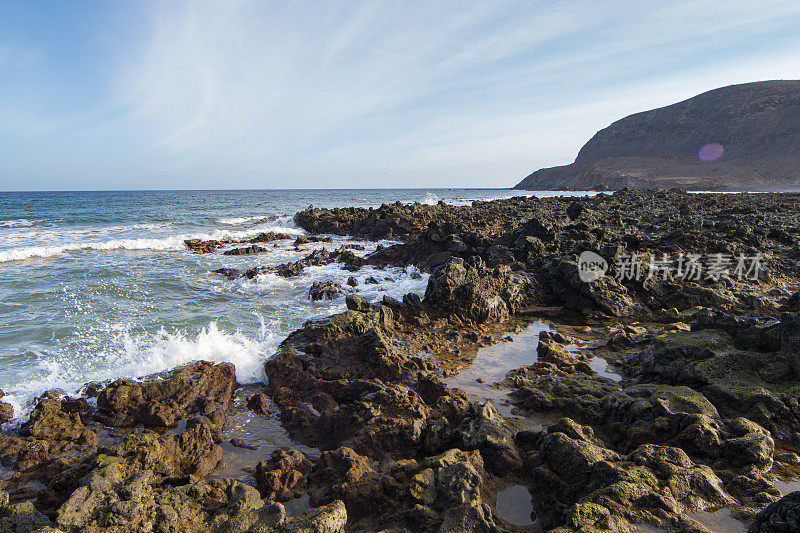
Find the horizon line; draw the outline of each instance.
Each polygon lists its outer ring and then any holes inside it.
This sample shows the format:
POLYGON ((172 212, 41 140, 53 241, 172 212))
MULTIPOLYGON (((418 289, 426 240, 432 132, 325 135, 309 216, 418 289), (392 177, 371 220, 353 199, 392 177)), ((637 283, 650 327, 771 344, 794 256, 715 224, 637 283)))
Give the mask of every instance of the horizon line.
POLYGON ((0 190, 0 194, 13 193, 56 193, 60 192, 65 193, 90 192, 229 192, 252 191, 314 191, 318 190, 322 191, 326 190, 345 191, 349 190, 358 191, 401 190, 507 190, 515 190, 514 187, 390 187, 356 188, 316 187, 314 188, 253 188, 219 189, 204 188, 192 189, 73 189, 6 190, 0 190))

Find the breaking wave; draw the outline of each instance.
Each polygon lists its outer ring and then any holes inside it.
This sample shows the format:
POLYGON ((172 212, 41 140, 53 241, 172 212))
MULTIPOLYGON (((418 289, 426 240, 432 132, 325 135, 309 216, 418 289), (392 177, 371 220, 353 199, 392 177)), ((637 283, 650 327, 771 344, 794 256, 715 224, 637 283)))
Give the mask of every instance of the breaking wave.
POLYGON ((261 216, 239 217, 221 218, 217 219, 217 223, 228 225, 242 225, 247 224, 252 225, 256 225, 260 223, 265 223, 274 222, 278 217, 273 216, 267 217, 260 215, 261 216))
MULTIPOLYGON (((43 258, 51 257, 74 251, 89 250, 107 251, 112 250, 153 250, 160 251, 185 249, 184 241, 188 239, 217 240, 234 240, 250 238, 262 232, 274 231, 290 235, 301 235, 306 233, 294 225, 289 216, 284 219, 274 220, 275 224, 266 226, 260 225, 245 230, 235 231, 220 229, 205 233, 189 233, 159 237, 139 238, 122 238, 99 241, 80 241, 42 245, 17 247, 4 250, 0 250, 0 262, 18 261, 36 257, 43 258)), ((67 233, 61 236, 65 240, 69 238, 71 234, 67 233)))
POLYGON ((73 354, 39 354, 38 359, 38 376, 15 387, 6 388, 3 401, 11 403, 15 409, 15 419, 26 417, 30 410, 33 398, 52 388, 60 388, 71 394, 76 392, 86 383, 94 381, 100 382, 120 378, 137 378, 171 369, 193 361, 203 360, 217 363, 228 362, 235 365, 237 381, 242 384, 255 383, 264 380, 263 360, 273 353, 280 340, 264 322, 263 318, 259 317, 260 325, 256 338, 251 338, 238 331, 231 333, 223 332, 213 320, 194 337, 180 331, 168 331, 163 328, 155 333, 132 334, 126 331, 114 337, 105 348, 78 358, 73 354))
POLYGON ((31 220, 22 218, 20 219, 8 220, 4 220, 0 221, 0 227, 28 227, 34 225, 39 220, 31 220))
POLYGON ((435 194, 429 192, 428 191, 420 202, 421 203, 425 205, 435 205, 439 202, 440 198, 435 194))

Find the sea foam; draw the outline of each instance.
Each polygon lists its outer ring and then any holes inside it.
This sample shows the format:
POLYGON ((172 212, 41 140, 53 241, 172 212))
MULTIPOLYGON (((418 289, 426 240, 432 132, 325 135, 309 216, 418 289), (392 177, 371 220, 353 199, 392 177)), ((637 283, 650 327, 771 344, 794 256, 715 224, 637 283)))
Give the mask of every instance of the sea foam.
POLYGON ((217 223, 228 225, 240 225, 249 223, 260 222, 273 222, 275 219, 275 217, 266 217, 261 215, 259 216, 239 217, 221 218, 217 219, 217 223))
MULTIPOLYGON (((215 240, 241 240, 253 237, 263 232, 274 232, 294 236, 306 234, 303 230, 295 226, 289 216, 282 219, 274 220, 268 225, 256 225, 245 230, 234 231, 225 229, 218 229, 203 233, 188 233, 156 237, 138 238, 121 238, 98 241, 86 241, 80 240, 42 245, 15 247, 0 251, 0 262, 17 261, 35 257, 44 258, 56 256, 66 253, 84 250, 106 251, 113 250, 181 250, 185 249, 184 241, 188 239, 215 240)), ((67 231, 59 235, 48 234, 49 240, 65 240, 78 237, 85 237, 85 232, 71 232, 67 231)), ((126 229, 133 230, 142 229, 140 224, 126 229)))
POLYGON ((33 398, 50 389, 59 388, 70 394, 76 394, 84 384, 93 381, 103 382, 119 378, 130 378, 134 379, 169 370, 192 361, 203 360, 217 363, 228 362, 235 365, 237 381, 241 384, 256 383, 264 380, 263 360, 273 353, 280 339, 259 315, 260 326, 256 338, 251 338, 238 331, 231 333, 223 332, 213 320, 193 337, 181 331, 168 331, 162 328, 155 333, 144 333, 132 334, 128 330, 116 336, 107 348, 99 350, 90 356, 77 357, 73 354, 38 354, 39 376, 19 385, 6 388, 4 400, 15 407, 15 419, 24 419, 30 412, 33 398))
POLYGON ((22 218, 23 219, 5 220, 0 221, 0 227, 28 227, 33 225, 39 221, 35 220, 31 220, 22 218))
POLYGON ((425 205, 435 205, 439 202, 440 198, 436 194, 429 192, 428 192, 420 202, 421 203, 425 205))

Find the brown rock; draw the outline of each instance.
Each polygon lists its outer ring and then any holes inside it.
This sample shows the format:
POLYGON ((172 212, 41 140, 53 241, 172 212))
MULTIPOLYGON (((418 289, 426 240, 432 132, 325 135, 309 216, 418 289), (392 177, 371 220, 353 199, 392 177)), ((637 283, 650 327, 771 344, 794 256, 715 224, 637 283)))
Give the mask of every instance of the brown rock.
MULTIPOLYGON (((59 400, 40 400, 33 410, 28 420, 20 427, 20 435, 29 436, 42 440, 66 440, 83 444, 96 442, 96 434, 84 426, 81 417, 80 410, 75 408, 75 404, 59 400)), ((87 403, 82 399, 83 404, 87 403)), ((88 411, 88 405, 85 412, 88 411)))
POLYGON ((238 248, 224 251, 222 255, 232 256, 247 255, 266 252, 268 249, 255 245, 250 245, 252 246, 242 248, 238 248))
POLYGON ((213 470, 222 458, 222 450, 216 443, 216 429, 210 420, 204 417, 199 417, 188 420, 185 431, 177 435, 167 435, 163 441, 163 458, 167 463, 172 465, 176 472, 183 474, 193 474, 199 476, 205 476, 213 470))
POLYGON ((219 248, 224 247, 224 244, 215 240, 203 241, 199 239, 190 239, 184 241, 188 249, 194 253, 201 254, 211 253, 219 248))
POLYGON ((112 426, 131 426, 141 422, 147 425, 166 427, 174 425, 181 419, 194 415, 204 415, 214 417, 215 412, 224 413, 231 401, 236 384, 233 364, 225 363, 215 364, 199 361, 177 368, 165 374, 151 376, 142 381, 124 380, 117 380, 104 389, 98 397, 99 419, 112 426))
POLYGON ((12 419, 14 415, 14 411, 13 406, 9 404, 4 402, 0 402, 0 424, 4 423, 12 419))
POLYGON ((330 281, 325 282, 314 282, 309 291, 309 296, 313 301, 326 300, 333 300, 343 295, 345 291, 343 287, 337 283, 330 281))
POLYGON ((271 458, 266 461, 259 462, 256 468, 256 485, 264 498, 268 500, 287 501, 298 497, 303 488, 304 477, 311 469, 311 464, 306 455, 296 449, 278 449, 273 452, 271 458))
POLYGON ((272 242, 278 240, 283 240, 291 238, 287 235, 280 233, 276 233, 271 231, 265 233, 263 232, 252 238, 247 241, 252 244, 259 243, 265 243, 272 242))
POLYGON ((235 279, 241 276, 241 272, 237 269, 231 268, 220 268, 211 272, 217 273, 225 277, 230 280, 235 279))
POLYGON ((313 471, 309 475, 310 502, 313 507, 326 504, 338 499, 342 500, 347 508, 351 519, 366 516, 374 513, 376 505, 383 500, 383 491, 381 487, 381 476, 373 469, 369 458, 358 454, 350 448, 343 447, 334 451, 324 452, 313 471))
POLYGON ((258 393, 250 396, 247 399, 247 404, 248 408, 258 413, 263 415, 267 415, 271 414, 271 410, 270 406, 269 401, 266 395, 262 393, 258 393))

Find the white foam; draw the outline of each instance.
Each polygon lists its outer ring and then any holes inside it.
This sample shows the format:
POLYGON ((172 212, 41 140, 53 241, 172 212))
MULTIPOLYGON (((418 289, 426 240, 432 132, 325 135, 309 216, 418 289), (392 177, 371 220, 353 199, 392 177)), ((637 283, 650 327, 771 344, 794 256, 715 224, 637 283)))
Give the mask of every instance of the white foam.
POLYGON ((189 234, 181 236, 182 239, 198 238, 204 240, 236 240, 250 238, 262 233, 267 233, 271 231, 277 233, 281 233, 294 236, 305 235, 305 231, 287 222, 285 225, 280 223, 245 229, 247 230, 234 231, 223 229, 218 229, 207 233, 199 234, 189 234))
POLYGON ((5 394, 0 401, 11 405, 13 409, 13 419, 6 424, 0 425, 1 428, 17 426, 23 421, 23 417, 27 417, 29 411, 23 407, 23 405, 19 400, 15 394, 5 394))
POLYGON ((404 268, 395 268, 378 269, 366 268, 361 270, 356 277, 358 284, 356 289, 358 294, 372 301, 378 301, 385 295, 398 299, 409 293, 415 293, 422 297, 427 287, 429 274, 423 274, 416 267, 411 266, 404 268), (378 280, 379 284, 366 284, 365 280, 371 276, 378 280), (392 280, 385 280, 386 276, 392 280))
POLYGON ((0 221, 0 227, 27 227, 31 226, 40 220, 32 220, 21 218, 23 219, 6 220, 0 221))
MULTIPOLYGON (((478 201, 486 202, 507 199, 520 196, 545 198, 559 196, 572 197, 593 196, 598 193, 591 191, 537 191, 515 190, 498 190, 498 195, 474 197, 464 196, 449 198, 441 198, 446 204, 456 206, 470 206, 473 202, 478 201)), ((420 202, 426 205, 434 205, 441 199, 433 193, 427 193, 424 198, 420 202)))
POLYGON ((260 274, 252 279, 248 279, 244 277, 237 278, 231 282, 236 292, 247 293, 264 293, 275 292, 285 290, 290 290, 293 286, 292 280, 278 275, 273 272, 265 272, 260 274))
POLYGON ((342 264, 334 263, 329 265, 307 267, 304 271, 304 276, 296 283, 306 289, 300 297, 308 299, 307 288, 315 281, 333 281, 344 285, 349 277, 354 277, 357 282, 354 292, 372 301, 378 301, 385 295, 400 299, 406 294, 410 292, 423 296, 427 286, 429 275, 421 273, 416 267, 410 266, 405 268, 395 267, 379 268, 368 266, 362 268, 356 272, 351 272, 343 268, 342 264), (366 280, 371 277, 376 279, 377 284, 367 284, 366 280))
POLYGON ((107 348, 98 350, 89 356, 76 357, 74 353, 68 355, 40 354, 38 363, 40 376, 7 389, 3 401, 10 403, 15 407, 15 419, 25 418, 29 414, 33 398, 52 388, 60 388, 71 394, 77 393, 86 382, 126 378, 134 379, 169 370, 192 361, 202 360, 216 363, 227 362, 235 364, 237 381, 242 385, 264 381, 263 360, 273 353, 280 340, 259 315, 260 326, 257 338, 251 338, 239 332, 227 333, 219 329, 216 322, 212 322, 193 337, 179 331, 170 332, 163 329, 154 334, 142 333, 133 335, 127 331, 119 334, 107 348))
POLYGON ((263 215, 258 216, 242 217, 219 218, 221 219, 217 219, 217 223, 228 225, 238 225, 259 221, 271 222, 275 220, 274 217, 266 217, 263 215))
POLYGON ((420 203, 424 204, 425 205, 436 205, 440 199, 436 194, 428 192, 421 201, 420 203))
POLYGON ((61 245, 45 246, 33 246, 16 248, 0 251, 0 262, 22 260, 34 257, 46 258, 77 250, 161 250, 178 249, 184 247, 182 235, 158 239, 116 239, 107 241, 78 243, 70 243, 61 245))
MULTIPOLYGON (((82 241, 12 248, 0 251, 0 262, 17 261, 35 257, 46 258, 81 250, 155 250, 159 251, 168 250, 181 250, 185 249, 184 241, 188 239, 215 240, 242 240, 253 237, 263 232, 273 232, 296 236, 306 234, 303 230, 295 226, 290 217, 274 220, 274 224, 235 231, 219 229, 204 233, 192 233, 146 238, 124 238, 99 241, 82 241)), ((75 235, 67 233, 62 238, 74 237, 75 235)), ((59 236, 51 236, 55 241, 59 236)))
MULTIPOLYGON (((265 357, 271 353, 277 345, 278 338, 269 332, 262 319, 259 337, 255 339, 250 338, 238 331, 231 334, 221 331, 213 320, 193 338, 186 335, 182 332, 168 332, 162 328, 156 335, 142 334, 132 336, 127 333, 123 334, 121 342, 124 349, 122 355, 126 362, 121 372, 128 377, 135 377, 171 369, 177 366, 196 360, 233 363, 236 367, 237 381, 243 384, 259 382, 264 380, 262 363, 265 357)), ((103 379, 119 376, 121 368, 109 368, 104 365, 103 371, 113 374, 103 379)))

